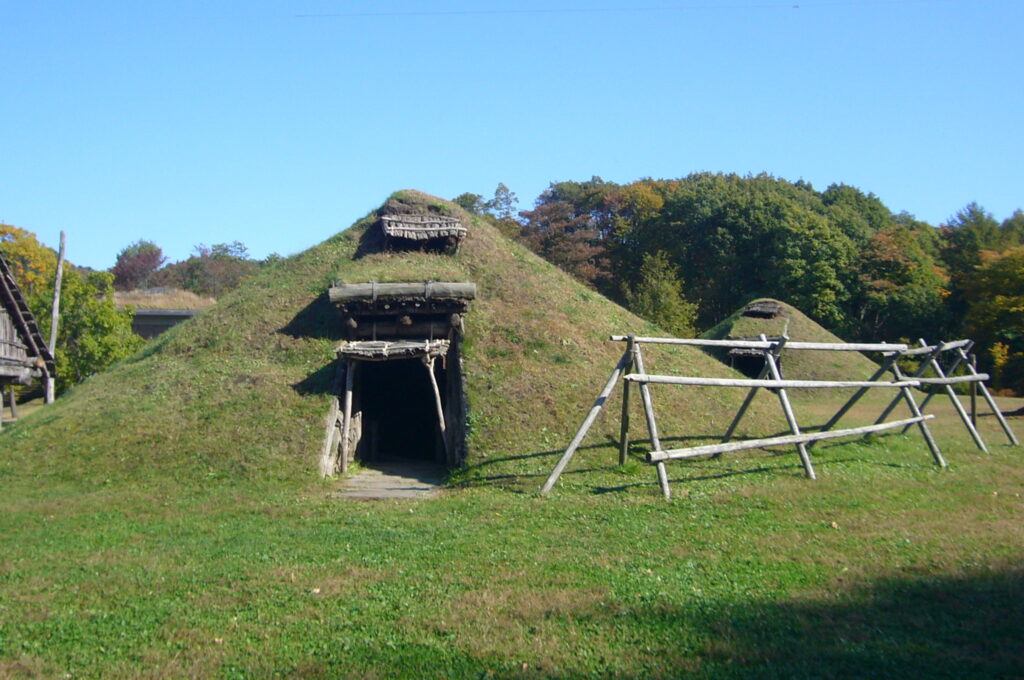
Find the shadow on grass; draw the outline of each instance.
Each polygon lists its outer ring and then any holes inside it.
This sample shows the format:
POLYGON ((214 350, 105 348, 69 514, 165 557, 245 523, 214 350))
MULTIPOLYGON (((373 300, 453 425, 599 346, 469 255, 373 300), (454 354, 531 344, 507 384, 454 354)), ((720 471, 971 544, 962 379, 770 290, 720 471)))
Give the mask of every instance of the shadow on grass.
MULTIPOLYGON (((695 677, 820 678, 1017 678, 1024 676, 1024 618, 1017 615, 1024 603, 1024 570, 1016 567, 964 576, 931 576, 890 577, 833 596, 786 602, 748 602, 726 607, 712 607, 706 618, 670 609, 636 613, 637 625, 655 635, 657 630, 678 630, 690 627, 711 632, 711 637, 695 650, 704 663, 695 677)), ((690 653, 677 653, 680 668, 693 664, 690 653)), ((666 643, 671 634, 663 633, 666 643)))
POLYGON ((344 329, 341 315, 336 307, 330 303, 328 294, 324 292, 318 296, 299 312, 284 326, 277 332, 296 338, 317 338, 338 341, 345 339, 344 329))

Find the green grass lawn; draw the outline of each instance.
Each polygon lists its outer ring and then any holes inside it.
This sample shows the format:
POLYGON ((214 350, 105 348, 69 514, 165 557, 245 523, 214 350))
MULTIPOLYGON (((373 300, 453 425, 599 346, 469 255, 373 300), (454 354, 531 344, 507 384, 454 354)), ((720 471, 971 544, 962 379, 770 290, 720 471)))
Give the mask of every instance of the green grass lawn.
MULTIPOLYGON (((166 476, 158 467, 125 480, 40 473, 38 468, 0 463, 0 678, 559 677, 991 678, 1024 676, 1022 550, 1024 546, 1024 466, 1021 449, 1008 447, 990 416, 981 421, 993 455, 976 451, 948 406, 935 401, 936 434, 952 467, 937 470, 916 434, 814 449, 819 481, 807 482, 791 449, 668 465, 675 498, 668 504, 660 498, 653 469, 640 462, 645 446, 635 443, 633 460, 619 469, 614 445, 590 439, 549 498, 535 493, 566 442, 553 435, 552 450, 509 473, 508 461, 479 459, 434 501, 340 501, 327 498, 338 481, 295 483, 294 479, 209 473, 205 478, 166 476)), ((813 420, 829 411, 820 399, 796 395, 796 409, 813 420)), ((877 413, 877 400, 860 409, 861 419, 877 413)))

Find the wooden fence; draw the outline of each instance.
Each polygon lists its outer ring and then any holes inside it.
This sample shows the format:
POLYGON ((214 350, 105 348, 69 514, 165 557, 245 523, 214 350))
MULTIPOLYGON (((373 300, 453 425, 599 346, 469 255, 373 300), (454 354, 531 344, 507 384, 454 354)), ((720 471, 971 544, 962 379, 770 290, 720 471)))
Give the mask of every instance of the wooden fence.
POLYGON ((626 349, 581 426, 542 487, 541 493, 548 494, 572 458, 618 382, 624 379, 620 431, 619 464, 626 463, 629 441, 631 388, 635 384, 639 390, 652 450, 646 456, 646 461, 655 466, 660 487, 666 500, 672 498, 665 462, 780 445, 794 445, 806 476, 811 479, 817 478, 809 451, 817 441, 871 434, 889 429, 918 427, 937 466, 948 466, 926 422, 935 417, 922 411, 934 394, 929 394, 919 406, 911 389, 927 385, 940 385, 951 399, 975 442, 983 451, 988 452, 973 420, 966 412, 952 385, 967 383, 981 391, 1011 443, 1019 444, 984 384, 989 375, 977 373, 967 354, 973 342, 965 340, 929 346, 922 339, 918 348, 910 348, 907 344, 790 342, 788 338, 770 339, 763 335, 757 340, 714 340, 624 336, 611 336, 612 341, 628 343, 626 349), (649 388, 651 384, 716 387, 743 387, 749 390, 720 443, 666 450, 661 445, 652 397, 649 388), (765 365, 756 379, 712 378, 648 374, 645 369, 642 348, 644 344, 677 345, 753 350, 762 353, 765 365), (779 357, 783 351, 868 352, 882 354, 883 360, 877 371, 867 380, 785 380, 779 369, 779 357), (818 431, 807 433, 801 431, 787 393, 787 388, 837 389, 857 388, 856 392, 818 431), (791 433, 787 435, 738 441, 729 441, 757 393, 762 388, 771 389, 777 396, 791 433), (869 389, 892 389, 899 392, 872 425, 833 430, 836 424, 869 389), (919 358, 920 364, 914 375, 904 375, 898 361, 905 357, 919 358), (902 420, 886 421, 900 401, 905 402, 913 416, 902 420), (945 352, 955 352, 958 356, 945 371, 938 359, 945 352), (953 371, 965 366, 967 375, 954 376, 953 371), (936 376, 924 377, 930 370, 936 376), (889 373, 893 380, 882 380, 889 373))

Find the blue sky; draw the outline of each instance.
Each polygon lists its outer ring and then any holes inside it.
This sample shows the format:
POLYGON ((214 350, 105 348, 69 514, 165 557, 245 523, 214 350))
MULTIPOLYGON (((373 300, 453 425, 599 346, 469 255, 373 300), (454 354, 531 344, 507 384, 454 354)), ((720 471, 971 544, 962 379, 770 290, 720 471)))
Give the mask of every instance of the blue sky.
POLYGON ((399 188, 416 188, 448 198, 467 191, 490 196, 500 181, 517 193, 525 209, 551 181, 600 177, 611 181, 680 177, 695 171, 763 172, 824 187, 840 181, 877 194, 888 206, 938 225, 972 200, 1002 219, 1024 205, 1024 3, 1017 0, 720 0, 525 0, 477 1, 327 0, 132 2, 117 0, 81 2, 0 0, 0 221, 33 231, 51 246, 66 229, 71 261, 101 269, 111 266, 119 250, 142 237, 156 242, 173 261, 187 257, 195 245, 243 240, 255 257, 298 252, 345 228, 399 188))

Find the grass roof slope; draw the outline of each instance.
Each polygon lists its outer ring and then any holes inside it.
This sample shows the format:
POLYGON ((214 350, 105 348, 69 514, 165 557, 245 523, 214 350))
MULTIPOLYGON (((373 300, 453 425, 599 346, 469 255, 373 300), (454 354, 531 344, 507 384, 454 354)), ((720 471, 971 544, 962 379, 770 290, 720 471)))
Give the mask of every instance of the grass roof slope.
MULTIPOLYGON (((788 336, 791 341, 841 343, 845 341, 832 333, 794 307, 784 302, 763 297, 748 304, 763 302, 779 304, 783 311, 774 318, 749 317, 742 315, 747 306, 738 310, 724 320, 701 335, 704 339, 722 339, 755 338, 762 333, 768 336, 788 336)), ((783 351, 783 376, 789 379, 802 379, 865 380, 877 369, 877 365, 864 354, 856 352, 799 351, 783 351)), ((715 352, 724 363, 729 363, 729 357, 723 352, 715 352)))
MULTIPOLYGON (((464 356, 469 415, 469 462, 461 481, 538 487, 591 405, 625 347, 607 340, 609 333, 657 333, 655 329, 504 236, 484 219, 469 215, 453 204, 418 192, 403 191, 389 198, 388 210, 426 211, 459 217, 471 230, 455 256, 420 253, 380 253, 354 258, 364 233, 378 218, 375 210, 348 230, 268 268, 201 315, 161 335, 138 354, 70 391, 56 404, 8 429, 0 473, 18 471, 103 482, 117 476, 216 477, 239 475, 314 479, 333 377, 332 351, 342 336, 339 316, 327 299, 326 290, 333 281, 469 280, 478 284, 478 298, 467 315, 464 356)), ((713 389, 701 400, 686 399, 679 388, 659 386, 654 390, 664 436, 722 432, 743 395, 713 389)), ((723 368, 691 348, 650 349, 647 371, 722 376, 723 368)), ((582 451, 574 466, 611 465, 619 405, 616 397, 584 445, 602 447, 582 451)), ((634 440, 646 436, 640 411, 634 411, 634 440)), ((756 412, 744 422, 756 432, 768 426, 756 412)))

